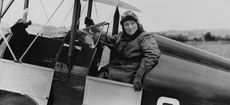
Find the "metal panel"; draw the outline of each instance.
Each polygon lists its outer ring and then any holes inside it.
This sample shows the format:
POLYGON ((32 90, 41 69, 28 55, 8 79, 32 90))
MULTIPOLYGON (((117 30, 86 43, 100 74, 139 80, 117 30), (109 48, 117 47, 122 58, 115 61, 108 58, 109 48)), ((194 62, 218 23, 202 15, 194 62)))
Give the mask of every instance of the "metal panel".
POLYGON ((123 83, 115 81, 99 78, 88 76, 86 77, 86 81, 84 95, 83 105, 140 105, 141 103, 142 91, 138 92, 135 92, 132 84, 123 83))
POLYGON ((49 68, 41 67, 35 65, 31 65, 22 63, 17 63, 15 62, 2 59, 0 61, 0 89, 14 92, 28 95, 29 96, 35 100, 39 105, 46 105, 48 100, 49 95, 52 81, 54 71, 53 70, 49 68))

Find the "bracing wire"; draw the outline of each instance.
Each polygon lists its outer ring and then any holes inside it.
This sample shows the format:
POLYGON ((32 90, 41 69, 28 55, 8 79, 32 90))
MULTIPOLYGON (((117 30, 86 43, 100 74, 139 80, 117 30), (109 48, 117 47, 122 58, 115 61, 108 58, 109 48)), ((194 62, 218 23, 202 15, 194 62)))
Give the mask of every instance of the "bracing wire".
MULTIPOLYGON (((40 35, 37 35, 34 39, 26 50, 20 58, 19 61, 21 62, 22 59, 31 47, 38 37, 40 35)), ((58 6, 53 13, 49 18, 45 24, 42 26, 46 26, 47 24, 57 11, 60 7, 64 1, 65 0, 62 0, 62 1, 58 6)), ((77 22, 78 25, 79 22, 83 12, 85 9, 86 5, 85 5, 81 13, 80 17, 77 22)), ((41 27, 40 31, 42 29, 41 27)))
MULTIPOLYGON (((66 20, 67 20, 68 16, 73 8, 74 6, 73 4, 72 6, 65 17, 62 23, 60 24, 63 25, 66 20)), ((85 9, 87 4, 86 2, 85 4, 82 11, 81 10, 80 17, 81 17, 83 12, 84 12, 85 9)), ((79 19, 80 19, 80 18, 79 17, 79 19)))
POLYGON ((40 2, 45 13, 47 20, 48 18, 48 14, 45 8, 44 4, 42 0, 40 0, 40 2))
MULTIPOLYGON (((80 19, 82 15, 82 14, 84 11, 87 4, 86 2, 85 4, 82 11, 81 12, 79 20, 77 22, 78 24, 80 19)), ((68 14, 65 18, 63 23, 62 22, 62 26, 65 21, 66 21, 70 12, 73 8, 75 6, 72 6, 69 12, 68 13, 68 14)))
POLYGON ((96 14, 97 20, 98 22, 99 20, 97 9, 95 0, 94 1, 94 6, 96 14))
POLYGON ((48 23, 52 18, 57 11, 63 3, 65 1, 63 0, 61 2, 55 10, 52 15, 51 15, 43 26, 46 26, 48 23))
POLYGON ((110 22, 114 21, 110 19, 115 12, 116 11, 110 13, 110 14, 106 19, 106 20, 110 20, 110 22))
MULTIPOLYGON (((94 6, 97 18, 97 21, 99 21, 98 12, 96 4, 96 1, 94 4, 94 6)), ((106 22, 107 21, 111 20, 110 21, 111 24, 112 20, 109 19, 112 17, 112 14, 114 14, 114 12, 109 13, 111 14, 106 18, 106 22)), ((94 1, 95 1, 95 0, 94 0, 94 1)))
MULTIPOLYGON (((49 17, 44 5, 45 4, 41 1, 43 0, 40 0, 40 2, 45 13, 47 20, 48 18, 49 17)), ((34 31, 35 31, 35 29, 31 29, 34 31)), ((47 23, 52 24, 50 22, 47 23)))
MULTIPOLYGON (((106 21, 109 21, 107 22, 112 23, 114 21, 111 19, 112 15, 116 12, 111 12, 107 18, 106 17, 106 21)), ((109 29, 113 27, 108 27, 108 30, 111 30, 109 29)))
MULTIPOLYGON (((25 51, 21 57, 20 57, 19 61, 23 60, 22 59, 31 47, 38 37, 40 35, 36 35, 36 36, 29 46, 25 51)), ((64 0, 61 1, 61 2, 55 10, 52 15, 51 15, 43 26, 46 26, 51 19, 60 7, 64 1, 64 0)), ((41 28, 39 32, 43 29, 41 28)))
MULTIPOLYGON (((72 6, 68 12, 60 26, 62 26, 64 23, 64 21, 65 23, 70 13, 74 6, 73 4, 72 6)), ((77 24, 79 23, 80 18, 81 18, 84 11, 86 7, 87 3, 85 3, 85 4, 82 11, 81 10, 79 21, 78 19, 77 24)), ((54 35, 56 36, 57 35, 59 31, 54 35)))
POLYGON ((82 14, 84 11, 86 7, 87 2, 86 4, 85 2, 85 4, 82 11, 81 11, 79 19, 78 19, 76 24, 79 24, 79 22, 82 16, 82 14))
POLYGON ((84 11, 86 7, 87 6, 85 5, 89 3, 86 3, 85 4, 82 11, 81 12, 80 17, 77 23, 79 23, 80 19, 81 18, 84 11))
MULTIPOLYGON (((48 24, 54 15, 60 7, 63 4, 64 0, 61 1, 61 2, 49 18, 47 17, 47 21, 45 22, 45 24, 43 24, 43 27, 39 29, 38 34, 41 33, 41 32, 44 26, 46 26, 48 24)), ((47 16, 48 16, 48 15, 47 16)))
MULTIPOLYGON (((61 24, 59 25, 61 26, 65 23, 70 13, 74 6, 75 5, 72 5, 67 14, 64 18, 61 24)), ((54 36, 54 37, 58 35, 57 34, 61 31, 59 30, 57 30, 57 31, 54 36)))
POLYGON ((70 13, 74 6, 75 5, 72 5, 67 14, 64 18, 60 26, 62 26, 66 21, 70 13))

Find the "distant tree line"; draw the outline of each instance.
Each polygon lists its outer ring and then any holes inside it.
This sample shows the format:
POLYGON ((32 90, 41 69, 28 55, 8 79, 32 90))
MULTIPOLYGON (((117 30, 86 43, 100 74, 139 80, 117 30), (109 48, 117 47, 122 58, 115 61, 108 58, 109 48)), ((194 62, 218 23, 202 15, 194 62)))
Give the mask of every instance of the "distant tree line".
POLYGON ((181 34, 177 35, 169 36, 165 36, 167 37, 174 40, 182 42, 186 42, 189 41, 188 37, 181 34))
POLYGON ((230 35, 226 35, 225 37, 217 36, 212 35, 210 32, 205 33, 203 36, 199 37, 201 38, 196 38, 190 39, 186 36, 181 34, 176 35, 172 35, 172 36, 164 34, 165 33, 160 33, 160 35, 164 36, 171 39, 181 42, 194 41, 221 41, 219 40, 224 41, 230 41, 230 35))

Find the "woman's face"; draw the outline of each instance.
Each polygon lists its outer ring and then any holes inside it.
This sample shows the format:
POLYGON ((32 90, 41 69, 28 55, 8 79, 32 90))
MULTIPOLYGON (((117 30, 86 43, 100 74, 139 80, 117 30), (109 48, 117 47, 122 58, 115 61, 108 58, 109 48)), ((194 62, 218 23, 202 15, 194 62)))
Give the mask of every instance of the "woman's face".
POLYGON ((124 22, 123 26, 125 31, 128 35, 132 35, 137 31, 138 27, 138 24, 134 21, 132 20, 128 20, 124 22))

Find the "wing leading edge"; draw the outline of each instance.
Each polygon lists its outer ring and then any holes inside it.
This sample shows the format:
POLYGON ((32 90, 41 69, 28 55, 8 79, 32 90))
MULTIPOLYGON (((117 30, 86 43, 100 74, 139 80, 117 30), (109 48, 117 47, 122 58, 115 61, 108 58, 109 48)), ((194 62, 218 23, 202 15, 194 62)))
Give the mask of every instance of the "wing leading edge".
MULTIPOLYGON (((119 0, 94 0, 94 1, 109 5, 114 6, 118 6, 118 7, 127 9, 139 12, 143 12, 134 6, 119 0)), ((82 0, 85 1, 89 1, 87 0, 82 0)))

